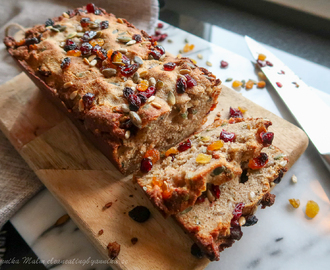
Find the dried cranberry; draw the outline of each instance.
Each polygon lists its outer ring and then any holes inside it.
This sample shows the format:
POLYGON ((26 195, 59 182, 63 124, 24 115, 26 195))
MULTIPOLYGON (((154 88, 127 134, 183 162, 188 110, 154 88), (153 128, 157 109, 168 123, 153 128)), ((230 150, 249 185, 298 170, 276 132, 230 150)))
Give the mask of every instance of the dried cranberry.
POLYGON ((122 60, 121 58, 122 61, 126 66, 130 64, 130 60, 127 56, 122 54, 122 60))
POLYGON ((82 44, 80 48, 80 50, 82 54, 83 55, 87 55, 91 54, 92 48, 93 50, 93 46, 90 44, 86 42, 82 44))
POLYGON ((207 196, 203 193, 202 195, 197 198, 196 203, 203 203, 205 201, 206 197, 207 196))
POLYGON ((141 162, 140 170, 144 173, 145 173, 149 172, 152 168, 153 164, 151 160, 152 159, 147 158, 143 158, 141 162))
POLYGON ((47 19, 45 23, 45 27, 52 26, 54 25, 54 21, 53 20, 49 18, 50 19, 47 19))
POLYGON ((126 77, 128 77, 134 74, 137 70, 139 66, 136 64, 130 64, 132 65, 124 66, 119 67, 120 70, 122 75, 126 77))
POLYGON ((87 109, 85 108, 90 108, 93 104, 95 97, 95 95, 91 93, 87 93, 83 96, 82 101, 83 99, 84 108, 87 109))
POLYGON ((94 13, 95 9, 95 5, 92 3, 90 3, 86 5, 86 9, 88 13, 94 13))
POLYGON ((74 41, 70 40, 72 39, 67 39, 65 43, 64 50, 67 51, 74 50, 78 47, 77 46, 74 41))
POLYGON ((164 66, 164 70, 167 71, 171 71, 175 69, 176 65, 176 64, 172 62, 167 62, 169 63, 165 63, 164 66))
POLYGON ((165 50, 163 46, 159 45, 155 46, 155 48, 159 51, 161 55, 165 54, 165 50))
POLYGON ((272 67, 273 67, 273 65, 270 61, 266 61, 266 65, 272 67))
POLYGON ((149 86, 151 87, 148 87, 146 91, 143 92, 144 95, 148 98, 152 96, 153 94, 154 96, 156 92, 156 88, 153 86, 149 86))
POLYGON ((100 25, 101 30, 106 29, 109 27, 109 22, 107 21, 102 21, 101 20, 100 25))
POLYGON ((177 80, 176 85, 176 90, 178 94, 182 94, 185 93, 185 92, 187 88, 187 83, 185 79, 181 77, 180 76, 177 80))
POLYGON ((242 215, 242 211, 245 205, 243 202, 238 203, 236 204, 234 209, 232 213, 233 214, 233 218, 234 220, 238 220, 241 216, 242 215))
POLYGON ((266 147, 271 145, 274 137, 274 133, 272 132, 261 132, 260 135, 260 137, 264 146, 266 147))
POLYGON ((223 68, 227 68, 228 66, 228 62, 227 62, 223 60, 220 62, 220 67, 223 68))
POLYGON ((138 43, 142 42, 142 38, 141 35, 137 34, 134 34, 132 38, 132 39, 136 41, 136 43, 138 43))
POLYGON ((163 23, 158 23, 157 26, 157 28, 163 28, 164 24, 163 26, 163 23))
POLYGON ((61 65, 61 69, 65 69, 69 67, 71 63, 71 59, 68 57, 67 57, 63 59, 61 65))
POLYGON ((248 166, 252 169, 254 170, 259 169, 263 167, 267 164, 268 160, 268 155, 265 153, 259 153, 261 154, 257 157, 249 161, 249 162, 248 166))
POLYGON ((124 130, 130 129, 133 125, 133 124, 129 118, 127 121, 121 123, 120 126, 121 129, 126 129, 124 130))
POLYGON ((219 185, 217 185, 211 184, 211 188, 210 188, 213 195, 218 199, 220 198, 221 191, 219 187, 219 185))
POLYGON ((35 37, 31 38, 27 38, 25 41, 25 45, 27 45, 27 46, 39 43, 39 40, 35 37))
POLYGON ((279 82, 276 82, 276 84, 280 89, 282 86, 283 85, 279 82))
POLYGON ((191 247, 191 254, 197 258, 200 259, 204 257, 204 254, 203 253, 196 243, 194 243, 191 247))
POLYGON ((192 78, 189 74, 185 74, 184 76, 185 76, 187 80, 186 79, 187 87, 188 88, 190 88, 196 86, 197 84, 196 80, 192 78))
POLYGON ((162 34, 160 30, 156 30, 155 33, 156 36, 160 36, 162 34))
POLYGON ((141 101, 139 97, 137 96, 138 95, 132 94, 128 96, 127 99, 128 100, 130 104, 129 107, 131 111, 138 111, 141 105, 141 101))
POLYGON ((244 170, 243 171, 240 178, 240 183, 244 183, 248 181, 248 176, 247 175, 248 171, 246 169, 244 170))
POLYGON ((141 101, 141 105, 142 104, 146 103, 147 99, 148 99, 144 93, 143 92, 136 95, 140 98, 141 101))
POLYGON ((261 67, 265 67, 266 66, 266 62, 265 61, 257 60, 258 65, 261 67))
POLYGON ((232 239, 236 240, 240 240, 243 234, 243 232, 242 232, 240 227, 231 227, 230 230, 230 235, 232 239))
POLYGON ((246 220, 245 224, 242 226, 248 226, 246 227, 254 225, 258 222, 258 218, 254 215, 247 217, 246 220))
POLYGON ((159 60, 161 56, 162 56, 160 52, 156 50, 152 50, 149 52, 149 56, 150 55, 154 58, 152 59, 159 60))
POLYGON ((150 218, 151 213, 150 213, 149 209, 144 206, 137 206, 130 211, 129 210, 129 215, 133 220, 137 222, 142 223, 146 221, 150 218))
POLYGON ((84 41, 88 41, 94 38, 97 34, 97 32, 95 31, 86 31, 83 36, 82 39, 84 41))
POLYGON ((80 23, 82 27, 86 27, 89 26, 90 20, 89 18, 82 18, 80 21, 80 23))
POLYGON ((279 184, 280 183, 283 176, 284 175, 282 170, 280 170, 280 171, 277 178, 273 181, 275 184, 279 184))
POLYGON ((169 35, 165 33, 161 35, 160 34, 159 41, 164 41, 168 36, 169 35))
POLYGON ((234 141, 236 138, 236 134, 234 133, 228 132, 224 130, 222 130, 220 134, 220 139, 224 141, 225 142, 234 142, 234 141))
POLYGON ((230 107, 230 117, 233 118, 243 118, 243 116, 242 112, 238 109, 230 107))
POLYGON ((100 45, 96 44, 92 49, 91 51, 93 54, 97 54, 102 48, 100 45))
POLYGON ((134 92, 131 88, 127 87, 126 86, 123 90, 123 96, 127 99, 129 95, 134 94, 134 92))
POLYGON ((161 36, 152 35, 150 38, 152 42, 159 41, 160 37, 161 36))
POLYGON ((177 149, 179 152, 182 152, 187 150, 191 148, 191 142, 189 138, 186 142, 184 142, 180 143, 177 149))

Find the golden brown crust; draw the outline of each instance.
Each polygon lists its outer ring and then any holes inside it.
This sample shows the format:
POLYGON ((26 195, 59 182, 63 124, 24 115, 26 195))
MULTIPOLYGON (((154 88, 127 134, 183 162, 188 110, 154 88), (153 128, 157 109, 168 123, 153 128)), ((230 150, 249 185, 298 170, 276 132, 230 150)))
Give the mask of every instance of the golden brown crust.
MULTIPOLYGON (((18 41, 11 37, 6 37, 4 41, 9 53, 18 61, 23 70, 71 119, 80 119, 78 126, 83 125, 86 129, 80 129, 95 141, 97 145, 103 145, 102 153, 111 149, 111 153, 106 152, 106 156, 110 158, 122 173, 127 174, 135 170, 139 165, 139 159, 147 148, 145 143, 151 139, 148 130, 152 126, 157 129, 156 124, 163 119, 169 118, 171 112, 176 111, 179 116, 192 106, 198 108, 199 112, 195 120, 195 126, 188 123, 188 119, 178 120, 174 118, 176 122, 170 132, 177 132, 173 144, 194 132, 203 124, 210 109, 216 102, 221 90, 219 82, 212 77, 207 79, 204 75, 205 71, 192 64, 190 59, 176 59, 169 55, 164 55, 161 60, 148 60, 152 51, 157 49, 155 44, 149 41, 149 37, 144 31, 140 31, 124 19, 118 19, 99 7, 100 15, 85 12, 87 7, 83 7, 67 12, 68 16, 61 16, 53 19, 53 26, 38 25, 26 31, 24 40, 18 41), (123 95, 123 89, 127 87, 136 88, 137 82, 132 80, 132 76, 125 77, 119 67, 125 62, 116 62, 113 57, 118 51, 122 51, 120 61, 125 61, 124 56, 132 63, 138 57, 143 63, 137 70, 138 75, 144 73, 143 80, 163 81, 164 86, 156 91, 154 105, 146 103, 133 116, 122 109, 123 105, 128 106, 128 101, 123 95), (71 35, 77 44, 88 43, 86 40, 82 42, 77 38, 78 34, 82 35, 88 31, 93 31, 92 24, 98 24, 97 35, 102 38, 89 40, 105 43, 101 47, 109 56, 97 54, 97 65, 88 65, 93 59, 93 55, 83 58, 78 55, 70 55, 74 50, 67 52, 63 49, 64 43, 71 35), (189 69, 192 77, 197 81, 198 85, 179 95, 175 93, 175 86, 177 77, 184 68, 189 69), (122 37, 131 38, 135 35, 140 35, 142 41, 131 45, 126 44, 121 41, 122 37), (171 60, 177 64, 177 68, 173 72, 163 71, 163 64, 171 60), (116 76, 105 77, 102 72, 104 68, 116 69, 116 76), (90 92, 93 96, 93 103, 88 107, 83 101, 83 97, 90 92), (168 93, 173 90, 176 97, 176 104, 168 104, 168 93), (72 60, 68 68, 61 68, 64 57, 68 57, 72 60), (80 19, 88 18, 91 23, 86 26, 80 25, 80 19), (108 21, 109 27, 105 29, 100 28, 100 21, 108 21), (141 124, 134 122, 136 116, 141 119, 141 124), (131 118, 133 125, 125 123, 131 118), (57 31, 55 26, 60 26, 61 30, 57 31), (195 100, 200 100, 199 105, 195 100), (186 130, 186 134, 180 130, 186 130), (100 59, 105 56, 106 60, 100 59)), ((159 138, 149 144, 153 147, 163 149, 165 138, 159 138)), ((131 65, 126 61, 124 65, 131 65)))

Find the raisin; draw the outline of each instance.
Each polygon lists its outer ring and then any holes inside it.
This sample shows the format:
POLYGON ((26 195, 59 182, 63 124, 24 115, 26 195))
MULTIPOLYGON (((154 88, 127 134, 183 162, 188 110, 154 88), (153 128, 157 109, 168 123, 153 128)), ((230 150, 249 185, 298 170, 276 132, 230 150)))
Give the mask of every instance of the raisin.
POLYGON ((146 91, 143 92, 143 96, 144 95, 148 98, 152 96, 153 94, 154 96, 156 92, 156 88, 153 86, 149 86, 151 87, 148 87, 146 91))
POLYGON ((306 205, 306 214, 309 218, 313 218, 318 214, 319 210, 319 206, 315 201, 309 200, 306 205))
POLYGON ((138 43, 142 42, 142 38, 141 35, 137 34, 134 34, 132 38, 132 39, 136 41, 136 43, 138 43))
POLYGON ((100 25, 101 30, 106 29, 109 27, 109 22, 107 21, 102 21, 101 20, 100 25))
POLYGON ((151 214, 148 208, 144 206, 137 206, 130 211, 129 210, 129 215, 133 220, 137 222, 142 223, 148 220, 149 219, 151 214))
POLYGON ((92 45, 86 42, 82 44, 80 48, 80 50, 82 54, 83 55, 87 55, 91 54, 93 48, 92 45))
POLYGON ((215 198, 219 199, 220 197, 221 191, 219 187, 219 185, 217 185, 211 184, 211 189, 210 187, 212 194, 213 194, 215 198))
POLYGON ((165 54, 165 50, 163 46, 159 45, 155 46, 155 48, 159 51, 161 55, 164 55, 165 54))
POLYGON ((152 159, 147 158, 143 158, 141 162, 141 164, 140 168, 141 172, 145 173, 149 172, 152 168, 153 164, 151 160, 152 159))
POLYGON ((244 170, 243 171, 240 178, 240 183, 244 183, 248 181, 248 176, 247 175, 248 171, 246 169, 244 170))
POLYGON ((95 97, 95 95, 91 93, 86 93, 83 97, 82 99, 84 104, 84 108, 87 109, 91 107, 92 107, 95 97))
POLYGON ((163 23, 158 23, 157 26, 157 28, 163 28, 164 24, 163 26, 163 23))
POLYGON ((97 8, 94 12, 95 15, 100 15, 101 13, 102 12, 98 9, 97 8))
POLYGON ((141 104, 147 103, 146 102, 148 98, 144 95, 144 93, 139 94, 141 93, 137 94, 137 95, 140 99, 141 100, 141 104))
POLYGON ((243 232, 242 232, 240 227, 231 227, 230 230, 230 237, 235 240, 240 240, 243 234, 243 232))
POLYGON ((138 111, 141 105, 141 101, 139 97, 137 95, 133 94, 132 94, 128 96, 127 99, 128 100, 130 104, 129 105, 130 110, 133 111, 138 111))
POLYGON ((88 41, 94 38, 97 34, 97 32, 95 31, 86 31, 82 37, 83 42, 84 41, 88 41))
POLYGON ((204 254, 203 253, 196 243, 194 243, 191 247, 191 254, 197 258, 200 259, 204 257, 204 254))
POLYGON ((154 58, 152 59, 159 60, 162 55, 161 54, 161 53, 156 50, 152 50, 149 52, 149 56, 150 55, 154 58))
POLYGON ((132 88, 128 87, 125 87, 123 90, 123 96, 127 99, 129 95, 134 94, 134 90, 133 92, 132 88))
POLYGON ((74 50, 78 47, 77 46, 74 41, 70 40, 72 39, 67 39, 65 43, 64 50, 67 51, 74 50))
POLYGON ((61 69, 65 69, 69 67, 71 63, 71 59, 68 57, 67 57, 63 59, 61 65, 61 69))
POLYGON ((277 177, 273 182, 276 184, 279 184, 280 183, 282 178, 284 174, 282 170, 281 169, 277 177))
POLYGON ((27 38, 25 41, 25 45, 27 46, 39 43, 39 40, 35 37, 31 38, 27 38))
POLYGON ((180 76, 177 80, 176 85, 176 90, 178 94, 182 94, 185 93, 185 92, 187 88, 187 83, 185 79, 181 77, 180 76))
POLYGON ((129 118, 127 121, 121 123, 120 126, 121 129, 126 129, 124 130, 130 129, 133 125, 133 124, 129 118))
POLYGON ((244 225, 242 226, 250 226, 254 225, 258 222, 258 218, 254 215, 248 217, 246 217, 246 221, 244 225))
POLYGON ((220 67, 223 68, 227 68, 228 66, 228 62, 227 62, 223 60, 220 62, 220 67))

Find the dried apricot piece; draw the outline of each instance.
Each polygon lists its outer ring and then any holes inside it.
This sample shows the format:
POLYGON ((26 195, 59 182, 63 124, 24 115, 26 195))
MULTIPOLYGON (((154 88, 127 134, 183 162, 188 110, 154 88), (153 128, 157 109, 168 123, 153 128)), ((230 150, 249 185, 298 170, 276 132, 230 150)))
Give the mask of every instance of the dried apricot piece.
POLYGON ((220 140, 221 141, 216 141, 210 144, 207 148, 207 150, 211 151, 215 151, 219 150, 223 147, 224 143, 224 142, 220 140))
POLYGON ((315 201, 311 200, 309 200, 306 205, 306 214, 309 218, 313 218, 317 215, 319 211, 319 207, 317 203, 315 201))
POLYGON ((245 85, 245 88, 248 90, 253 88, 254 82, 249 80, 245 85))
POLYGON ((300 200, 298 199, 289 199, 290 204, 295 208, 298 208, 300 205, 300 200))
POLYGON ((206 164, 210 162, 212 158, 212 156, 210 155, 205 154, 201 153, 196 157, 196 162, 200 164, 206 164))
POLYGON ((266 86, 266 82, 264 81, 259 81, 257 84, 257 88, 264 88, 266 86))
POLYGON ((77 57, 81 56, 81 51, 79 50, 71 50, 67 52, 68 57, 69 56, 73 56, 77 57))
POLYGON ((266 55, 262 54, 259 54, 258 56, 258 60, 263 61, 266 59, 266 55))
POLYGON ((242 86, 243 83, 241 81, 235 80, 234 80, 232 84, 232 87, 236 87, 234 88, 242 86))
POLYGON ((150 149, 152 150, 148 150, 145 155, 144 158, 148 158, 151 159, 152 163, 155 164, 160 158, 160 154, 158 150, 156 149, 150 149))

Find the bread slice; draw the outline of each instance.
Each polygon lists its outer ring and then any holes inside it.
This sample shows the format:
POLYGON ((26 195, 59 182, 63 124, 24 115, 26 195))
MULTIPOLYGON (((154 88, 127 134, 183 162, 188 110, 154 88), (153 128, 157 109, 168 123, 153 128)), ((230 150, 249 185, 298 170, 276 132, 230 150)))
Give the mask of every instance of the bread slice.
POLYGON ((239 240, 242 235, 239 224, 253 225, 257 220, 254 214, 260 202, 263 207, 272 205, 274 203, 275 195, 270 194, 270 190, 278 183, 286 170, 287 159, 280 149, 272 146, 263 149, 262 152, 267 154, 269 159, 265 167, 258 170, 246 169, 241 177, 238 176, 234 179, 220 186, 221 196, 212 203, 206 198, 204 202, 197 203, 187 211, 176 215, 175 218, 181 226, 191 237, 200 248, 205 255, 211 260, 219 260, 220 253, 223 249, 231 246, 235 240, 239 240), (236 226, 232 220, 234 216, 233 212, 235 208, 239 203, 244 203, 244 207, 242 211, 242 216, 236 226))
POLYGON ((65 12, 62 16, 47 20, 45 25, 37 25, 26 31, 24 40, 17 40, 7 36, 4 41, 8 51, 18 63, 23 70, 33 81, 75 124, 113 163, 124 174, 129 174, 137 170, 142 159, 147 150, 152 148, 161 151, 174 145, 200 129, 207 119, 208 112, 215 108, 221 89, 221 81, 205 69, 197 67, 189 58, 176 58, 166 53, 163 47, 153 42, 146 32, 137 29, 124 19, 120 19, 100 8, 96 8, 96 13, 88 12, 85 7, 65 12), (170 62, 174 70, 164 68, 170 62))
POLYGON ((141 174, 137 176, 137 181, 158 209, 166 216, 178 213, 190 206, 194 205, 197 198, 206 190, 207 184, 218 186, 231 180, 242 174, 241 164, 259 155, 260 151, 265 146, 261 139, 260 134, 266 131, 271 122, 267 120, 259 118, 250 118, 246 119, 236 118, 232 118, 228 120, 219 119, 200 133, 191 137, 189 141, 186 141, 167 151, 164 159, 154 165, 150 172, 146 174, 141 174), (235 134, 236 138, 231 142, 222 137, 223 132, 235 134))

